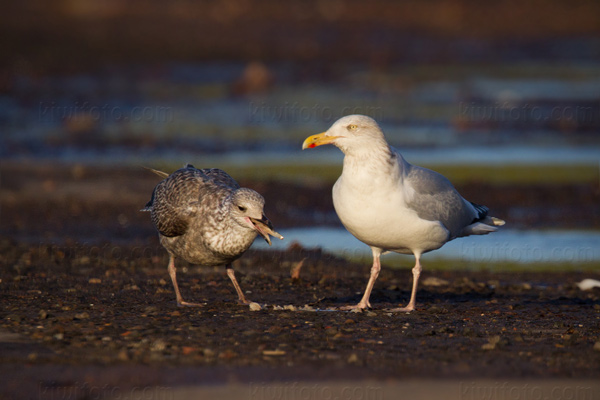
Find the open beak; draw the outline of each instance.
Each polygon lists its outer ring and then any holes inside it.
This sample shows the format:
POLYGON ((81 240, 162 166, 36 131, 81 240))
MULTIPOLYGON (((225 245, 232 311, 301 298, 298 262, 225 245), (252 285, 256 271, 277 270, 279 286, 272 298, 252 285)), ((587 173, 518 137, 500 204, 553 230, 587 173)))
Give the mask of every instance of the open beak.
POLYGON ((340 136, 326 136, 326 132, 310 136, 303 141, 302 148, 303 150, 307 148, 312 148, 323 145, 333 143, 340 136))
POLYGON ((263 214, 261 219, 257 219, 250 217, 249 218, 255 229, 265 240, 270 246, 271 244, 270 235, 280 239, 284 239, 284 237, 278 233, 273 230, 272 224, 268 218, 263 214))

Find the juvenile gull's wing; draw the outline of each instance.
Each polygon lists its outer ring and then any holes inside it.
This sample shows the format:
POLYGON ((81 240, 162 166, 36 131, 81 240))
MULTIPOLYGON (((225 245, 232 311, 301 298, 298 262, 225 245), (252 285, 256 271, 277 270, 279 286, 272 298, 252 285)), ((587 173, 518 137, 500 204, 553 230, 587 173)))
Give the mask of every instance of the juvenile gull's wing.
MULTIPOLYGON (((185 167, 176 171, 156 186, 150 202, 146 207, 151 209, 151 218, 158 231, 164 236, 171 237, 182 235, 186 232, 192 217, 203 212, 203 205, 201 200, 207 197, 220 197, 228 194, 237 184, 231 177, 221 170, 199 170, 190 165, 185 167)), ((211 203, 216 204, 217 201, 211 203)))
POLYGON ((206 176, 210 178, 213 183, 222 185, 230 188, 234 190, 240 188, 240 185, 229 175, 224 171, 220 169, 214 168, 204 169, 200 171, 206 175, 206 176))

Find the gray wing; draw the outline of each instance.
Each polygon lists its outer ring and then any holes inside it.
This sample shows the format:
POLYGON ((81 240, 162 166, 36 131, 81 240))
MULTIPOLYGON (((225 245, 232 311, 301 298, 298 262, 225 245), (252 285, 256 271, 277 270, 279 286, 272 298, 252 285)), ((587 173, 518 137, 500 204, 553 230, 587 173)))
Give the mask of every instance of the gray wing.
POLYGON ((183 235, 187 230, 192 218, 202 213, 202 201, 213 196, 216 204, 221 196, 227 195, 231 190, 219 181, 204 173, 205 170, 199 170, 188 164, 187 166, 174 172, 156 186, 153 192, 151 200, 145 207, 151 211, 151 219, 157 230, 164 236, 171 237, 183 235))
POLYGON ((415 192, 407 206, 414 210, 420 218, 432 221, 440 221, 450 232, 450 238, 458 237, 465 227, 486 217, 488 211, 486 207, 476 205, 465 200, 458 192, 447 178, 437 172, 409 164, 404 179, 405 184, 413 188, 415 192))

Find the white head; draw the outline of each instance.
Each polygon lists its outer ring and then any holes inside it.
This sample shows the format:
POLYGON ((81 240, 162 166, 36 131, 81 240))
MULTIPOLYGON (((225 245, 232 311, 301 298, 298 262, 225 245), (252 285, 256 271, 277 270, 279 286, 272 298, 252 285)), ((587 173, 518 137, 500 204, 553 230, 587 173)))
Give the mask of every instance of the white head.
POLYGON ((383 146, 387 149, 388 146, 382 131, 376 121, 370 117, 362 115, 349 115, 339 119, 325 132, 308 137, 303 143, 303 149, 316 147, 322 145, 329 144, 333 144, 342 150, 345 154, 349 154, 366 150, 370 151, 374 148, 383 146))

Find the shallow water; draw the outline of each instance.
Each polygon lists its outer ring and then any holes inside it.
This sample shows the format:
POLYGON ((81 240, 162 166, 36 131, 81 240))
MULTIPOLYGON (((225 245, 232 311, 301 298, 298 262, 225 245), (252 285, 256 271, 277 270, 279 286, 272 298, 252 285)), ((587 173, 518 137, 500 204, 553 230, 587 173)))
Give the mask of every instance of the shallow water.
MULTIPOLYGON (((558 263, 579 263, 600 261, 600 231, 543 231, 535 230, 527 231, 504 229, 489 235, 464 237, 449 242, 440 249, 426 254, 423 259, 450 259, 475 262, 558 263)), ((371 256, 369 247, 355 238, 343 228, 315 227, 311 228, 285 229, 279 231, 284 237, 285 241, 273 240, 273 249, 285 249, 294 241, 307 248, 320 248, 338 255, 350 258, 371 256)), ((264 241, 257 240, 253 246, 265 249, 269 247, 264 241)), ((406 256, 393 254, 382 256, 388 259, 398 257, 408 260, 406 256)))
MULTIPOLYGON (((206 63, 197 65, 173 64, 156 74, 120 69, 100 75, 82 75, 33 79, 19 77, 10 91, 0 96, 0 156, 4 158, 48 159, 68 162, 129 163, 152 160, 193 160, 207 158, 212 163, 226 158, 236 163, 255 162, 271 163, 304 160, 299 148, 305 136, 327 129, 334 120, 344 115, 355 113, 370 115, 379 121, 389 141, 415 163, 587 163, 600 161, 600 102, 600 70, 592 66, 558 65, 554 69, 539 64, 542 75, 533 75, 529 64, 496 70, 474 66, 466 66, 458 72, 440 67, 431 69, 428 74, 397 66, 381 73, 358 66, 337 70, 334 79, 319 82, 298 80, 298 72, 288 66, 265 65, 274 82, 255 92, 236 94, 234 90, 244 73, 245 64, 206 63)), ((339 153, 313 152, 310 157, 339 160, 339 153)))

